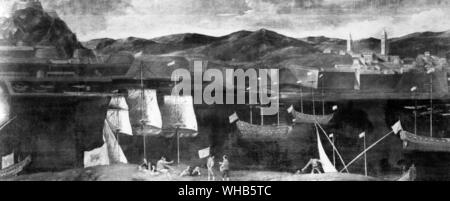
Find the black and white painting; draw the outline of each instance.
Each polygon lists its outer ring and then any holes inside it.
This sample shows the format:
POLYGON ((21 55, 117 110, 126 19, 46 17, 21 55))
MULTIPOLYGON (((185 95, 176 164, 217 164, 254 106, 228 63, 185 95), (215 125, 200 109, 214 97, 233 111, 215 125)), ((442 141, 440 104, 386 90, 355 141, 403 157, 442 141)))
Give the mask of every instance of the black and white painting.
POLYGON ((450 53, 450 1, 401 0, 70 0, 0 0, 0 153, 1 161, 0 180, 137 181, 431 181, 450 179, 450 95, 449 91, 450 53))

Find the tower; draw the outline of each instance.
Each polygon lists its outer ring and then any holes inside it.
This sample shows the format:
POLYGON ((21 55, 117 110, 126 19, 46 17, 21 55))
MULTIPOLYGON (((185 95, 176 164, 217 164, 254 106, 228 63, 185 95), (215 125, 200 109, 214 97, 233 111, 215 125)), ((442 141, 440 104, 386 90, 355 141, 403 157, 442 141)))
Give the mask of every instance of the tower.
POLYGON ((349 33, 349 37, 347 41, 347 52, 352 52, 352 43, 353 43, 352 39, 352 35, 350 34, 349 33))
POLYGON ((381 40, 381 55, 389 55, 389 49, 388 38, 387 33, 384 29, 383 32, 381 40))

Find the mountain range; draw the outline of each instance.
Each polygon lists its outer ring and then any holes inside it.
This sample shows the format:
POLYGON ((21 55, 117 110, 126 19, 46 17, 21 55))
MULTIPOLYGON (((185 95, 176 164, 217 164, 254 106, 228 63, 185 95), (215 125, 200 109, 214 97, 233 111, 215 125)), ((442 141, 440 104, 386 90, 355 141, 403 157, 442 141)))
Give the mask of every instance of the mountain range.
MULTIPOLYGON (((331 67, 338 63, 351 63, 351 58, 347 56, 335 54, 323 54, 324 49, 332 49, 336 51, 342 50, 346 50, 346 40, 321 36, 317 37, 297 38, 288 37, 266 29, 261 29, 256 31, 239 31, 220 37, 216 37, 193 33, 179 34, 166 36, 150 39, 136 38, 132 37, 117 40, 108 38, 91 40, 83 43, 86 47, 91 48, 102 54, 111 54, 123 51, 134 53, 143 52, 143 54, 167 56, 199 57, 214 61, 229 62, 245 62, 260 63, 285 66, 286 64, 293 63, 300 65, 314 67, 331 67)), ((402 58, 415 58, 420 54, 429 51, 434 55, 445 57, 450 53, 450 32, 422 32, 408 35, 401 37, 389 39, 390 54, 399 56, 402 58)), ((380 39, 374 38, 368 38, 364 39, 353 41, 354 50, 358 52, 380 52, 380 39)))
MULTIPOLYGON (((80 42, 63 20, 49 15, 42 10, 28 8, 16 11, 11 18, 1 20, 3 37, 12 44, 22 41, 29 45, 52 45, 57 47, 66 57, 70 57, 75 49, 82 48, 94 49, 97 54, 104 55, 111 55, 121 52, 135 54, 140 52, 144 55, 150 55, 154 58, 165 56, 192 58, 201 58, 220 63, 232 64, 269 65, 273 67, 285 67, 291 65, 326 68, 332 67, 336 64, 352 64, 352 59, 349 55, 329 54, 323 53, 325 49, 346 50, 346 40, 321 36, 316 37, 298 38, 289 37, 266 29, 262 29, 255 31, 239 31, 223 36, 217 37, 194 33, 176 34, 149 39, 133 37, 122 39, 103 38, 80 42)), ((415 58, 426 51, 430 51, 434 56, 447 57, 450 51, 450 31, 446 32, 428 32, 414 33, 401 37, 389 39, 390 53, 405 58, 415 58)), ((362 52, 367 51, 380 52, 380 40, 375 37, 353 41, 354 50, 362 52)))

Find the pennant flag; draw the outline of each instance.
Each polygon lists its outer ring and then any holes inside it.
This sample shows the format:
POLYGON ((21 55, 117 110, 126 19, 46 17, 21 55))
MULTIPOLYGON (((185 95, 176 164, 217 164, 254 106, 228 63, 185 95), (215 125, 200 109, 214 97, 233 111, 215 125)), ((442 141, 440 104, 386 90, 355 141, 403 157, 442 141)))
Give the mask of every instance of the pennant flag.
POLYGON ((359 133, 359 138, 364 138, 365 136, 365 132, 364 132, 360 134, 359 133))
POLYGON ((234 113, 230 116, 229 117, 229 122, 232 123, 233 123, 239 119, 239 118, 236 112, 234 113))
POLYGON ((6 156, 2 157, 2 169, 4 169, 13 165, 14 165, 14 153, 12 153, 6 156))
POLYGON ((210 147, 203 149, 198 151, 199 157, 201 159, 205 158, 209 156, 210 156, 210 147))
POLYGON ((417 87, 415 86, 411 88, 411 92, 413 92, 417 90, 417 87))
POLYGON ((288 113, 292 113, 294 109, 295 108, 291 105, 287 110, 288 113))
POLYGON ((329 136, 329 138, 334 138, 334 134, 332 132, 329 136))
POLYGON ((429 74, 435 72, 435 69, 433 68, 431 68, 427 70, 427 74, 429 74))
POLYGON ((174 61, 171 62, 166 65, 168 66, 172 66, 176 64, 176 62, 174 61))
POLYGON ((333 111, 337 111, 338 110, 338 106, 336 105, 335 104, 332 108, 333 111))
POLYGON ((400 121, 399 121, 395 123, 392 127, 393 132, 396 134, 397 134, 401 131, 403 130, 402 126, 400 121))

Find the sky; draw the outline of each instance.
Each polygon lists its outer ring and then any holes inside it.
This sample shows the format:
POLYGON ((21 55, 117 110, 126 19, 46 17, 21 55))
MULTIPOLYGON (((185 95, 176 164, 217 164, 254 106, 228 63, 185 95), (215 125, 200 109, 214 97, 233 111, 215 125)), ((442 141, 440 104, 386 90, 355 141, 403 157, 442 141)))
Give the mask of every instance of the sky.
MULTIPOLYGON (((98 38, 125 38, 131 36, 145 38, 152 38, 165 35, 181 33, 198 33, 215 36, 220 36, 241 30, 257 30, 263 28, 272 30, 292 37, 323 36, 339 38, 347 38, 350 32, 354 39, 373 37, 380 37, 382 30, 386 30, 392 38, 416 32, 429 31, 445 31, 450 29, 450 0, 41 0, 45 9, 55 10, 82 41, 98 38)), ((0 0, 0 16, 8 16, 11 6, 15 0, 0 0)))

